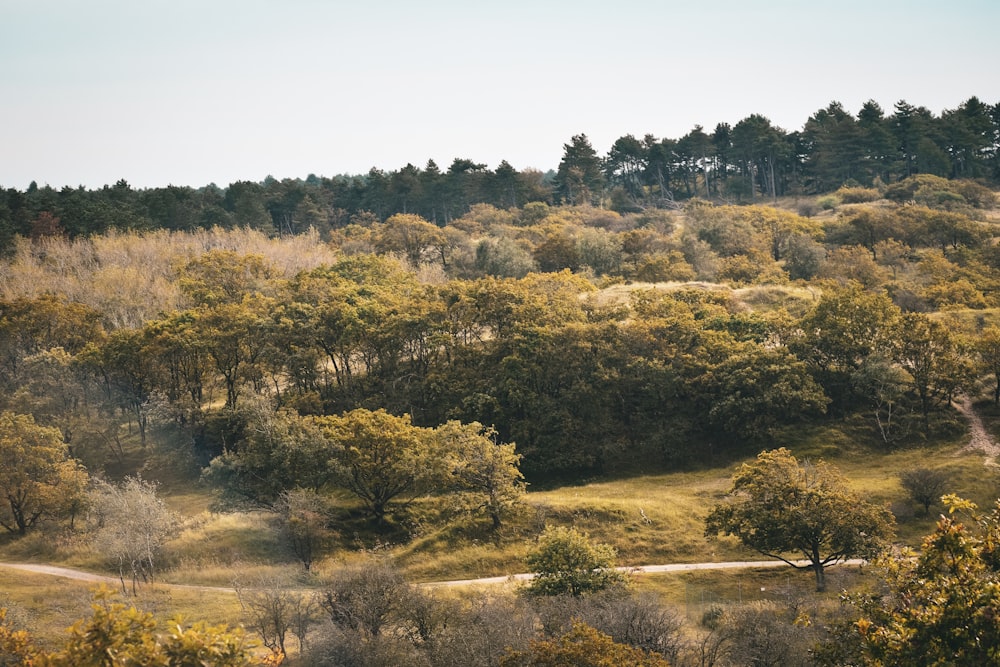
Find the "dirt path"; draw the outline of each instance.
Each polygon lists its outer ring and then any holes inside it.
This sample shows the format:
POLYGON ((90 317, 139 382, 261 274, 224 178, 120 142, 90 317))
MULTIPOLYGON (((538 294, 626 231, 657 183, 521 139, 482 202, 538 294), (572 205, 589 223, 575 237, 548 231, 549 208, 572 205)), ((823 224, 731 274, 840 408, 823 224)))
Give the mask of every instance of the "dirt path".
POLYGON ((959 411, 965 416, 969 424, 970 440, 962 449, 962 453, 978 451, 985 455, 984 465, 988 467, 999 467, 997 460, 1000 455, 1000 447, 987 432, 982 420, 973 407, 972 399, 964 395, 958 407, 959 411))
MULTIPOLYGON (((623 567, 615 568, 621 571, 635 574, 677 572, 701 570, 742 569, 759 568, 790 567, 787 563, 780 561, 738 561, 732 562, 685 563, 623 567)), ((108 584, 116 587, 121 585, 118 578, 96 574, 70 568, 37 564, 0 562, 0 567, 43 574, 87 582, 108 584)), ((530 580, 535 575, 527 573, 485 578, 428 582, 421 585, 429 587, 443 587, 500 584, 530 580)), ((206 591, 235 593, 233 588, 179 584, 160 584, 176 588, 206 591)), ((839 563, 849 565, 862 565, 866 562, 857 558, 839 563)), ((796 561, 796 565, 801 566, 807 565, 808 561, 796 561)))
MULTIPOLYGON (((78 581, 107 584, 116 587, 121 586, 121 581, 116 577, 107 576, 70 568, 47 565, 27 563, 16 563, 0 562, 0 567, 60 577, 78 581)), ((227 592, 235 592, 233 588, 177 584, 163 584, 175 588, 204 591, 227 592)), ((128 579, 125 583, 131 583, 128 579)))

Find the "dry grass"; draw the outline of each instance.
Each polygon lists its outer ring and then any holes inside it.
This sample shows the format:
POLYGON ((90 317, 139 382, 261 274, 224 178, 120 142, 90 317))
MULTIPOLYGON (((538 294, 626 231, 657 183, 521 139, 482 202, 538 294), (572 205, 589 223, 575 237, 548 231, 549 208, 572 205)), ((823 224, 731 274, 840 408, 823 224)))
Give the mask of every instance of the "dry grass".
MULTIPOLYGON (((32 635, 41 646, 52 648, 66 638, 66 630, 78 620, 89 617, 94 592, 100 587, 94 584, 40 574, 0 568, 0 589, 3 593, 0 603, 13 609, 15 614, 29 627, 32 635)), ((153 613, 159 618, 182 617, 186 623, 204 621, 213 624, 236 624, 241 614, 235 593, 175 588, 155 584, 141 587, 136 597, 123 598, 124 602, 153 613)))
MULTIPOLYGON (((735 460, 718 468, 593 481, 529 492, 525 509, 494 536, 481 518, 436 523, 433 499, 415 507, 409 520, 395 525, 392 535, 378 531, 350 512, 352 506, 342 499, 344 515, 337 519, 341 537, 335 550, 316 563, 310 578, 283 544, 274 515, 263 512, 211 513, 203 509, 211 497, 190 480, 167 478, 160 490, 177 511, 189 513, 176 537, 168 543, 160 578, 164 582, 230 587, 235 577, 278 577, 312 587, 332 572, 375 551, 391 555, 410 581, 422 582, 506 575, 525 571, 525 556, 546 524, 571 525, 588 532, 594 540, 614 545, 622 565, 759 559, 730 539, 709 539, 703 536, 703 517, 728 490, 730 477, 741 461, 735 460)), ((952 482, 950 490, 989 508, 997 496, 999 472, 983 466, 981 454, 963 453, 964 435, 921 446, 882 451, 872 443, 870 423, 860 418, 842 422, 798 426, 776 434, 770 446, 787 446, 802 460, 825 460, 839 467, 854 488, 871 501, 889 504, 898 515, 898 541, 915 546, 932 530, 939 507, 926 517, 901 488, 897 474, 909 468, 928 467, 946 470, 952 482)), ((712 571, 636 576, 636 587, 656 591, 673 604, 690 606, 692 595, 746 600, 765 599, 781 586, 804 593, 813 587, 812 575, 782 568, 777 570, 712 571)), ((90 586, 38 575, 6 572, 0 582, 12 602, 25 609, 43 636, 52 638, 87 610, 90 586)), ((108 572, 81 533, 37 533, 19 540, 5 539, 0 549, 2 559, 46 562, 108 572)), ((240 616, 232 594, 175 588, 168 590, 150 586, 149 601, 165 613, 182 613, 190 620, 235 622, 240 616)), ((995 436, 1000 430, 1000 410, 979 406, 987 427, 995 436)), ((831 570, 830 592, 854 585, 848 576, 839 584, 831 570)))
POLYGON ((726 293, 731 297, 735 306, 758 312, 768 312, 783 309, 794 315, 800 316, 815 304, 820 295, 819 288, 791 284, 779 285, 756 285, 735 289, 723 284, 699 281, 685 282, 641 283, 615 284, 602 289, 593 297, 598 305, 624 305, 629 304, 634 293, 646 291, 671 292, 686 289, 695 289, 726 293))
POLYGON ((682 289, 697 289, 723 291, 727 292, 731 291, 729 287, 722 284, 697 281, 691 282, 682 282, 672 281, 670 282, 653 283, 637 282, 616 284, 603 288, 590 297, 599 305, 625 305, 629 304, 634 293, 652 290, 664 292, 676 291, 682 289))

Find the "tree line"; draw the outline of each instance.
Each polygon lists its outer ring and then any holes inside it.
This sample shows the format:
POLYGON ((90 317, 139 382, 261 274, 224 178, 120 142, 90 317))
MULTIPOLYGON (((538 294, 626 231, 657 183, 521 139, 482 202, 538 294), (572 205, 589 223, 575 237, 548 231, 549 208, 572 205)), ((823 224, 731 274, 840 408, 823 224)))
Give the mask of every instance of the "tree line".
POLYGON ((623 212, 675 206, 677 201, 697 197, 738 203, 792 194, 812 194, 833 190, 846 183, 867 186, 894 183, 917 174, 998 182, 1000 176, 1000 104, 990 105, 972 96, 957 107, 936 115, 924 107, 898 101, 890 115, 872 100, 865 103, 855 116, 836 101, 810 116, 801 130, 788 132, 756 113, 732 125, 720 122, 711 132, 699 125, 679 139, 626 135, 617 139, 605 155, 600 155, 585 134, 574 135, 567 145, 557 169, 544 172, 532 169, 517 170, 504 160, 496 168, 458 157, 444 170, 431 159, 423 168, 409 164, 391 172, 372 168, 367 174, 235 182, 223 187, 212 184, 201 187, 173 186, 136 190, 123 179, 99 189, 31 185, 23 192, 11 187, 0 192, 0 250, 8 251, 15 236, 34 237, 61 233, 73 237, 115 230, 191 230, 218 227, 248 227, 276 234, 296 234, 311 228, 324 232, 342 227, 359 216, 383 221, 396 214, 416 214, 440 227, 465 215, 475 204, 488 204, 504 210, 534 202, 575 205, 592 204, 623 212))

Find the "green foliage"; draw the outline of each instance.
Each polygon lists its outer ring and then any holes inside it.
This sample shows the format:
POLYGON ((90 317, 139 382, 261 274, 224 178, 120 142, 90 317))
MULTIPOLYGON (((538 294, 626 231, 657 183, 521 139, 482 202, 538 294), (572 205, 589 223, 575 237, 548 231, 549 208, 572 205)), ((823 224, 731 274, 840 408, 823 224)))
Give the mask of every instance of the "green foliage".
POLYGON ((647 653, 639 649, 615 642, 611 637, 579 621, 570 630, 560 637, 549 640, 543 639, 532 641, 528 651, 512 651, 502 658, 500 662, 501 667, 669 667, 669 663, 657 653, 647 653))
POLYGON ((427 430, 412 425, 409 417, 397 417, 383 410, 373 411, 358 409, 339 416, 317 418, 316 422, 329 444, 333 483, 345 489, 361 500, 370 516, 380 523, 395 503, 405 504, 432 490, 441 478, 441 458, 436 451, 435 442, 427 430))
POLYGON ((148 667, 184 667, 190 665, 211 665, 215 667, 249 667, 253 665, 281 664, 280 657, 270 661, 257 659, 252 653, 252 645, 244 636, 242 631, 221 626, 208 626, 202 623, 186 626, 178 619, 171 620, 162 628, 153 615, 115 601, 105 593, 98 593, 91 618, 79 621, 70 628, 70 636, 63 647, 51 653, 39 655, 36 664, 45 667, 103 667, 137 665, 148 667))
POLYGON ((794 353, 813 368, 817 379, 837 410, 845 410, 854 398, 850 377, 868 358, 892 347, 897 337, 901 311, 883 294, 865 291, 856 283, 843 288, 825 291, 813 310, 800 321, 801 333, 790 341, 789 346, 794 353))
POLYGON ((835 196, 839 198, 843 204, 851 204, 866 203, 876 201, 882 197, 882 195, 877 188, 853 187, 843 186, 836 191, 835 196))
POLYGON ((785 350, 751 343, 729 347, 729 356, 712 367, 703 384, 709 389, 707 418, 710 423, 726 433, 751 440, 769 435, 779 424, 799 420, 823 413, 829 400, 803 364, 785 350))
POLYGON ((450 475, 455 488, 463 495, 463 502, 472 512, 482 512, 490 518, 493 530, 499 529, 504 518, 511 513, 522 503, 526 490, 525 482, 519 468, 521 456, 515 452, 515 443, 498 443, 496 429, 484 427, 478 423, 462 424, 456 421, 449 421, 436 429, 434 435, 439 441, 437 448, 442 459, 445 476, 450 475))
POLYGON ((987 208, 993 205, 994 195, 986 188, 971 182, 953 181, 930 174, 917 174, 889 186, 884 193, 885 198, 899 202, 913 201, 918 204, 932 208, 953 209, 968 206, 979 208, 987 208))
POLYGON ((299 488, 318 491, 328 484, 332 476, 329 464, 331 453, 329 444, 318 424, 285 409, 274 410, 266 402, 246 403, 238 417, 243 433, 221 456, 214 458, 204 473, 207 479, 221 487, 229 500, 246 500, 267 505, 275 503, 284 491, 299 488))
POLYGON ((825 195, 817 198, 816 205, 822 210, 832 210, 838 207, 841 203, 840 198, 834 195, 825 195))
POLYGON ((733 477, 727 501, 714 506, 706 519, 706 537, 721 533, 736 537, 745 545, 765 555, 783 560, 797 567, 785 554, 794 553, 808 562, 816 577, 817 591, 825 590, 824 567, 846 558, 874 556, 892 533, 894 520, 887 509, 867 502, 847 487, 846 481, 835 468, 821 461, 814 465, 802 465, 784 448, 760 453, 754 463, 745 463, 733 477))
POLYGON ((68 458, 66 446, 58 429, 36 425, 33 416, 2 412, 0 416, 0 497, 4 498, 0 506, 0 525, 10 532, 22 535, 41 521, 67 515, 80 505, 87 481, 87 475, 77 462, 68 458))
POLYGON ((529 594, 549 596, 566 594, 577 596, 591 593, 626 584, 626 576, 614 569, 615 551, 610 545, 591 542, 588 535, 573 528, 548 526, 538 539, 537 547, 528 554, 527 565, 535 575, 526 589, 529 594))
POLYGON ((178 283, 181 290, 193 304, 200 306, 214 306, 227 303, 239 303, 247 296, 268 292, 268 283, 276 277, 277 271, 264 256, 257 254, 241 255, 234 251, 214 249, 192 259, 180 269, 178 283))
POLYGON ((1000 559, 997 554, 1000 543, 1000 505, 988 514, 980 514, 973 503, 949 495, 944 499, 950 515, 941 518, 932 534, 926 537, 919 554, 887 554, 877 562, 885 574, 888 591, 885 595, 855 595, 848 598, 862 613, 856 624, 866 657, 874 664, 903 667, 907 665, 964 666, 993 665, 1000 661, 1000 559), (968 516, 969 525, 960 521, 956 514, 968 516))

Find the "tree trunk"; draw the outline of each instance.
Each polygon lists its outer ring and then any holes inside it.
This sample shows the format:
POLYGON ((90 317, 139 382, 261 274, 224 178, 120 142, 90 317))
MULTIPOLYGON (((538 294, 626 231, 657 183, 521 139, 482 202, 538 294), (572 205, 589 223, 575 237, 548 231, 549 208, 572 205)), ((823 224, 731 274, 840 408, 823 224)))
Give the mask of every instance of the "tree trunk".
POLYGON ((817 592, 825 592, 826 588, 825 574, 823 562, 819 552, 819 544, 812 544, 811 562, 812 561, 816 580, 817 592))
POLYGON ((815 563, 813 567, 814 569, 816 580, 816 588, 817 592, 826 592, 825 570, 821 563, 815 563))

